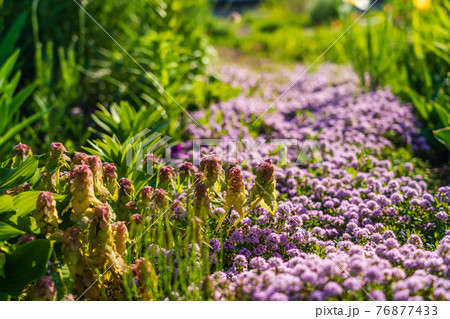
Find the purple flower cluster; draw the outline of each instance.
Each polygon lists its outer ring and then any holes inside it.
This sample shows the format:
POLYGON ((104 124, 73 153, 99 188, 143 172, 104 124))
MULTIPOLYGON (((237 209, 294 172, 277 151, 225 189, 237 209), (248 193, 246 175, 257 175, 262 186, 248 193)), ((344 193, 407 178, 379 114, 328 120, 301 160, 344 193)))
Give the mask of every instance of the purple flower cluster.
MULTIPOLYGON (((351 70, 327 64, 313 74, 306 74, 277 102, 275 111, 260 118, 263 129, 259 133, 259 139, 294 139, 298 141, 314 140, 322 159, 317 160, 310 154, 312 161, 276 168, 277 191, 283 200, 273 216, 264 208, 256 207, 222 241, 227 268, 210 276, 216 286, 215 299, 272 300, 450 300, 450 236, 444 237, 444 229, 449 226, 448 207, 450 200, 450 187, 435 189, 429 187, 427 170, 411 156, 402 162, 385 157, 395 148, 410 147, 416 152, 427 151, 429 147, 417 129, 418 123, 413 115, 411 105, 401 104, 388 89, 364 93, 360 91, 356 77, 351 70), (439 246, 433 246, 440 239, 439 246)), ((210 109, 208 126, 189 126, 189 132, 196 138, 212 138, 215 132, 225 132, 224 138, 237 138, 241 135, 250 139, 252 127, 235 125, 241 122, 241 115, 248 124, 287 88, 277 84, 277 76, 271 73, 263 73, 256 82, 256 75, 250 70, 228 65, 224 70, 224 80, 243 89, 243 94, 235 99, 214 105, 210 109), (253 91, 262 93, 248 96, 253 91)), ((281 163, 281 155, 274 155, 275 145, 263 145, 258 151, 265 156, 270 153, 274 163, 281 163)), ((244 179, 254 175, 257 162, 252 160, 243 169, 244 179)), ((287 151, 288 163, 296 163, 299 149, 292 148, 287 151)), ((236 155, 235 161, 240 162, 251 155, 244 150, 236 155)), ((300 66, 292 72, 284 72, 294 79, 304 68, 300 66)), ((235 211, 226 221, 230 224, 237 219, 235 211)), ((199 119, 206 115, 200 111, 193 115, 199 119)), ((191 141, 182 145, 187 149, 191 148, 191 141)))
POLYGON ((260 257, 251 258, 241 255, 235 257, 233 266, 229 271, 216 273, 210 276, 215 283, 217 300, 232 298, 243 300, 383 300, 422 300, 426 298, 433 300, 450 300, 450 236, 442 238, 436 251, 432 252, 423 250, 409 243, 399 247, 394 244, 395 239, 389 237, 385 242, 374 247, 370 245, 363 246, 343 241, 338 243, 338 248, 327 254, 323 259, 316 254, 302 252, 297 256, 285 261, 278 257, 271 257, 267 259, 260 257), (397 255, 402 265, 398 267, 395 259, 397 255), (397 253, 390 254, 391 250, 397 253), (387 248, 386 244, 392 248, 387 248))

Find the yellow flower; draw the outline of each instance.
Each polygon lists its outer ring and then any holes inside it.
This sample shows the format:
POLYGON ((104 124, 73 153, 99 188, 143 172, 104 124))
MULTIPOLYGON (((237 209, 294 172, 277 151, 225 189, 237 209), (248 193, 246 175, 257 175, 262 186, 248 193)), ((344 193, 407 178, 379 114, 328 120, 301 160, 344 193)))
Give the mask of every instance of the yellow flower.
POLYGON ((431 5, 431 0, 413 0, 413 3, 416 8, 417 9, 421 11, 426 11, 430 9, 431 5))

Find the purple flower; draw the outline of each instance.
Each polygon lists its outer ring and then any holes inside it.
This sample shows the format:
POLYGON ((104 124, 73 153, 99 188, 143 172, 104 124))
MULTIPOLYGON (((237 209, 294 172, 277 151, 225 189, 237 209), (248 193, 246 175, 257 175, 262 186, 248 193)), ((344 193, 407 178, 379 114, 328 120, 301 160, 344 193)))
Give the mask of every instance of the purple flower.
POLYGON ((323 291, 324 295, 326 298, 334 296, 340 295, 343 293, 343 289, 338 283, 334 282, 329 282, 324 286, 323 291))
POLYGON ((261 257, 256 257, 250 260, 250 267, 254 269, 260 270, 264 270, 268 268, 269 266, 265 259, 261 257))
POLYGON ((266 238, 267 244, 270 245, 278 245, 280 243, 280 239, 278 234, 274 233, 270 233, 266 238))
POLYGON ((446 221, 448 220, 448 215, 447 213, 443 211, 438 211, 440 212, 436 213, 436 217, 441 220, 445 222, 446 221))
POLYGON ((387 238, 389 239, 385 240, 384 244, 388 249, 397 248, 399 247, 399 245, 398 241, 394 238, 387 238))
POLYGON ((376 266, 370 266, 366 271, 363 278, 369 281, 381 283, 384 277, 382 271, 376 266))
POLYGON ((384 293, 382 291, 378 290, 375 290, 370 293, 371 298, 372 298, 377 301, 386 301, 386 297, 384 293))
POLYGON ((404 301, 409 299, 409 290, 405 289, 403 290, 401 290, 394 292, 393 296, 393 300, 398 301, 404 301))
POLYGON ((212 246, 213 251, 218 253, 219 251, 220 253, 220 241, 217 239, 210 239, 210 241, 209 241, 211 248, 212 246))
POLYGON ((421 239, 418 235, 414 234, 413 234, 408 238, 407 243, 411 244, 417 247, 417 248, 421 248, 423 245, 423 243, 421 239))
POLYGON ((272 267, 276 268, 280 267, 283 263, 283 260, 281 258, 277 257, 272 257, 268 259, 268 264, 272 267))
POLYGON ((277 292, 273 294, 270 297, 270 301, 288 301, 289 299, 287 295, 279 292, 277 292))
POLYGON ((244 239, 243 240, 243 235, 242 231, 238 230, 235 230, 231 235, 229 239, 231 242, 238 243, 243 243, 244 239))
POLYGON ((236 269, 245 269, 247 266, 247 260, 245 256, 243 255, 237 255, 234 259, 234 263, 233 263, 236 269))
POLYGON ((310 296, 309 300, 316 301, 323 301, 324 299, 324 293, 322 291, 318 290, 314 291, 310 294, 310 296))
POLYGON ((344 288, 345 288, 352 291, 360 290, 362 286, 361 282, 357 279, 352 277, 348 277, 343 283, 344 288))
POLYGON ((239 254, 245 256, 246 258, 250 258, 251 254, 250 250, 247 249, 247 248, 243 248, 239 250, 238 253, 239 254))

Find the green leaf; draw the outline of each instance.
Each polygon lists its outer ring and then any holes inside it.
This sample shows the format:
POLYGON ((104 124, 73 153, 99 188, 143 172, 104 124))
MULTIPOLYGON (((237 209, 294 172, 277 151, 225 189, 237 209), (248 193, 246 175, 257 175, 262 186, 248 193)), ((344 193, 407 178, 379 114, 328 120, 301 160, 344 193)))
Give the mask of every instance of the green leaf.
POLYGON ((14 228, 15 227, 19 230, 24 232, 28 234, 33 234, 37 235, 41 233, 41 231, 37 224, 37 223, 34 217, 30 216, 19 216, 16 214, 9 219, 10 222, 14 224, 14 228))
POLYGON ((428 121, 429 119, 429 111, 427 108, 427 104, 426 99, 422 96, 421 96, 411 89, 409 88, 404 89, 411 99, 415 108, 419 113, 423 120, 428 121))
POLYGON ((15 135, 19 133, 24 129, 40 118, 45 114, 49 112, 52 108, 43 112, 32 115, 32 116, 25 119, 21 122, 8 129, 6 133, 1 137, 0 138, 0 147, 5 147, 9 140, 13 138, 15 135))
POLYGON ((448 128, 438 129, 440 130, 434 130, 433 132, 437 140, 438 140, 442 143, 448 148, 450 149, 450 127, 446 127, 448 128))
POLYGON ((9 105, 9 109, 10 115, 13 115, 20 107, 32 93, 36 86, 36 83, 32 83, 23 89, 18 93, 17 93, 11 101, 9 105))
POLYGON ((4 191, 14 187, 19 186, 27 181, 33 176, 36 171, 38 167, 39 161, 36 156, 31 156, 17 168, 15 169, 8 169, 6 168, 0 169, 0 193, 4 192, 4 191))
POLYGON ((14 210, 14 205, 12 196, 8 195, 2 195, 4 196, 0 196, 0 214, 4 212, 6 212, 14 210))
POLYGON ((1 278, 5 278, 4 267, 4 266, 6 262, 6 255, 4 253, 0 253, 0 276, 1 278))
POLYGON ((47 269, 47 264, 51 254, 52 248, 51 242, 43 239, 39 239, 23 245, 19 245, 11 254, 6 254, 6 262, 4 268, 5 278, 0 278, 0 291, 11 295, 16 296, 20 294, 26 286, 29 283, 45 276, 47 269))
POLYGON ((7 61, 1 66, 0 71, 0 89, 3 89, 3 86, 5 82, 6 82, 10 75, 18 58, 19 54, 19 50, 18 50, 14 52, 14 54, 10 57, 9 57, 7 61))
POLYGON ((450 112, 449 112, 442 106, 436 103, 433 103, 436 110, 438 114, 440 119, 444 126, 449 127, 450 127, 450 112))
POLYGON ((26 10, 16 19, 14 23, 9 29, 5 36, 4 36, 0 45, 0 66, 11 53, 14 48, 16 43, 19 38, 23 28, 27 20, 28 14, 28 10, 26 10))
POLYGON ((21 235, 25 233, 26 232, 20 231, 22 230, 17 229, 10 225, 6 223, 0 221, 0 241, 4 241, 21 235))
POLYGON ((3 293, 0 292, 0 301, 10 301, 10 295, 3 293))

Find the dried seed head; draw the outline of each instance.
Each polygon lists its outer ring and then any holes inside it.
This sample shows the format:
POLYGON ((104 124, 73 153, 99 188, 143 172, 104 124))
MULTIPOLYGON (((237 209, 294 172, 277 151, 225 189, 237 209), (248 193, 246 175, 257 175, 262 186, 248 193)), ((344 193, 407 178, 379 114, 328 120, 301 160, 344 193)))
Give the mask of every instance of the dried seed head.
POLYGON ((156 155, 152 154, 148 154, 146 155, 145 156, 143 162, 144 171, 148 174, 152 174, 157 168, 159 164, 159 160, 156 155))
MULTIPOLYGON (((133 272, 137 280, 137 285, 139 289, 139 290, 143 290, 145 283, 147 278, 152 278, 153 276, 153 269, 152 264, 143 257, 137 259, 132 267, 133 272)), ((150 279, 149 282, 153 282, 150 279)))
POLYGON ((132 197, 134 194, 134 188, 133 184, 131 180, 127 178, 122 178, 119 180, 120 194, 119 195, 132 197))
POLYGON ((125 223, 126 222, 121 221, 114 223, 112 226, 112 232, 114 239, 115 244, 117 253, 120 255, 124 254, 126 250, 126 244, 128 240, 128 230, 125 223))
POLYGON ((274 167, 270 159, 267 159, 260 163, 257 168, 256 177, 254 183, 250 192, 250 201, 258 197, 263 199, 263 201, 274 215, 277 204, 276 206, 276 182, 274 176, 274 167))
POLYGON ((32 152, 29 146, 28 146, 24 144, 20 143, 14 147, 10 157, 12 157, 7 167, 10 168, 15 168, 22 164, 28 157, 32 155, 32 152))
POLYGON ((132 217, 132 219, 136 225, 142 224, 143 220, 142 216, 139 214, 134 214, 132 217))
POLYGON ((88 156, 84 153, 75 153, 72 161, 74 166, 75 165, 84 165, 88 164, 88 160, 87 162, 88 156))
POLYGON ((77 190, 83 189, 93 184, 93 175, 88 165, 74 165, 71 171, 71 182, 76 189, 77 190))
POLYGON ((237 166, 235 166, 230 169, 227 181, 227 187, 228 185, 227 191, 232 191, 230 192, 238 193, 242 191, 245 186, 244 181, 244 179, 241 168, 237 166))
POLYGON ((205 181, 205 177, 204 173, 199 172, 201 173, 196 173, 194 177, 194 184, 203 183, 205 181))
POLYGON ((206 185, 201 183, 199 183, 195 185, 194 194, 194 202, 195 212, 198 217, 202 220, 205 221, 208 214, 209 214, 210 210, 210 202, 208 189, 206 185))
POLYGON ((22 185, 15 187, 6 191, 5 190, 5 194, 15 196, 13 195, 17 195, 23 192, 31 190, 32 186, 30 183, 23 183, 22 185))
POLYGON ((159 164, 159 160, 156 155, 149 153, 151 154, 146 154, 144 160, 146 163, 155 164, 159 164))
POLYGON ((166 195, 165 191, 162 189, 156 189, 154 192, 153 196, 153 200, 156 206, 162 208, 164 208, 166 205, 167 204, 166 195))
POLYGON ((179 168, 179 174, 182 176, 189 177, 193 176, 195 172, 194 169, 193 164, 189 162, 184 162, 179 168))
POLYGON ((103 168, 101 160, 98 156, 90 156, 86 159, 93 175, 94 189, 95 194, 98 195, 108 196, 108 191, 106 188, 103 184, 103 168))
POLYGON ((76 242, 83 239, 83 232, 81 228, 79 226, 75 225, 66 229, 62 238, 62 242, 67 244, 72 242, 76 242))
POLYGON ((87 157, 87 163, 93 173, 96 172, 103 173, 102 164, 100 157, 94 155, 92 156, 87 157))
POLYGON ((175 173, 172 167, 170 166, 165 166, 160 169, 159 174, 159 180, 158 187, 167 190, 174 183, 175 179, 175 173))
POLYGON ((243 216, 243 210, 242 208, 245 202, 247 197, 247 193, 245 187, 244 179, 241 168, 239 166, 235 166, 230 169, 227 181, 227 190, 225 198, 225 204, 224 209, 227 213, 233 206, 236 210, 240 216, 243 216))
POLYGON ((33 292, 33 296, 32 299, 36 301, 52 301, 56 300, 57 292, 54 281, 53 280, 50 276, 45 276, 37 281, 33 292))
POLYGON ((148 203, 151 199, 153 195, 154 191, 153 187, 149 186, 144 186, 142 189, 141 194, 140 196, 142 201, 148 203))
POLYGON ((73 214, 71 216, 72 221, 79 223, 83 222, 83 225, 92 218, 93 211, 92 206, 103 205, 95 196, 93 184, 93 175, 88 165, 74 165, 71 171, 70 190, 72 193, 72 197, 71 202, 73 210, 73 214))
POLYGON ((62 143, 56 142, 55 142, 51 144, 50 151, 50 156, 56 157, 60 157, 62 155, 67 152, 67 150, 62 143))
POLYGON ((70 158, 64 154, 67 152, 66 148, 65 148, 62 143, 52 143, 50 149, 46 164, 46 169, 51 173, 55 172, 56 169, 60 169, 61 167, 70 168, 66 161, 70 161, 70 158))
POLYGON ((36 208, 38 210, 43 210, 47 213, 48 212, 52 212, 56 205, 56 203, 52 195, 52 193, 44 191, 38 195, 38 196, 36 208))
POLYGON ((127 211, 127 215, 129 216, 133 215, 136 211, 137 207, 136 203, 133 201, 128 202, 125 206, 127 211))
POLYGON ((36 209, 33 215, 35 219, 37 224, 43 233, 48 234, 54 232, 58 227, 59 220, 58 215, 56 208, 56 202, 53 197, 52 193, 44 191, 38 195, 36 205, 36 209))
POLYGON ((104 175, 104 177, 105 181, 109 180, 113 180, 117 179, 117 176, 115 164, 107 163, 106 162, 102 164, 102 168, 104 175))
POLYGON ((173 211, 177 208, 179 207, 183 207, 183 203, 179 200, 174 200, 171 206, 172 211, 173 211))
POLYGON ((13 154, 16 155, 27 158, 28 156, 32 155, 32 152, 30 147, 24 144, 20 143, 14 147, 13 150, 13 154))
POLYGON ((114 164, 107 163, 103 163, 102 165, 103 175, 103 181, 104 185, 107 189, 110 195, 113 200, 117 200, 118 185, 117 180, 117 175, 116 168, 114 164))
POLYGON ((223 174, 222 162, 219 156, 216 152, 212 152, 211 154, 203 156, 200 162, 200 171, 204 173, 207 180, 208 180, 209 186, 213 186, 218 179, 220 177, 218 176, 223 174))
POLYGON ((111 218, 111 214, 108 206, 106 205, 100 205, 95 207, 94 212, 94 217, 102 228, 105 229, 109 228, 111 218))
POLYGON ((66 229, 61 239, 62 245, 62 249, 64 256, 64 260, 68 265, 72 276, 81 275, 83 271, 84 267, 84 263, 83 244, 84 238, 82 229, 77 225, 75 225, 66 229))
POLYGON ((271 159, 267 159, 258 165, 257 169, 256 178, 260 180, 260 184, 270 183, 274 178, 274 164, 273 166, 271 159))

